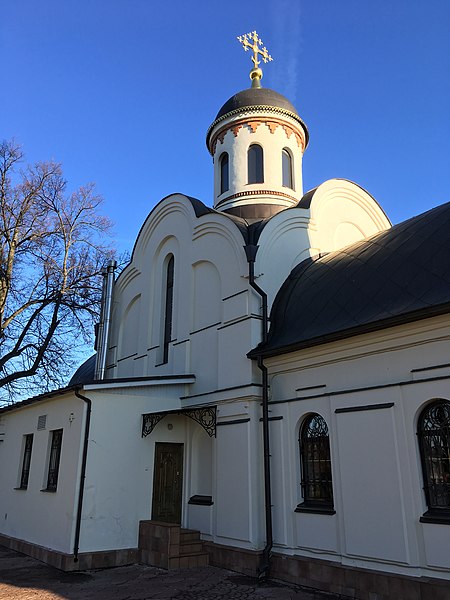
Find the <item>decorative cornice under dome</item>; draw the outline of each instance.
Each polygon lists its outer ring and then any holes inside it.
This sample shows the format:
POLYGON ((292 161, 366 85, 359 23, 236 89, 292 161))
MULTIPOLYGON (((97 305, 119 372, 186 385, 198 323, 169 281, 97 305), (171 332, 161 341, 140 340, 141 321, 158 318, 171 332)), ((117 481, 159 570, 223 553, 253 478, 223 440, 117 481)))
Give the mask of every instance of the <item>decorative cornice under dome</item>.
POLYGON ((248 126, 251 130, 253 134, 262 123, 267 126, 272 134, 275 133, 276 129, 281 126, 289 139, 293 133, 295 135, 298 147, 304 152, 307 142, 305 130, 302 128, 297 128, 280 119, 271 119, 263 117, 252 117, 252 119, 243 118, 229 123, 220 129, 211 137, 209 150, 212 155, 214 155, 216 150, 217 141, 223 143, 226 133, 230 130, 232 131, 234 136, 237 137, 238 133, 244 126, 248 126))
MULTIPOLYGON (((263 113, 265 112, 278 114, 289 117, 298 122, 304 131, 305 135, 304 150, 307 146, 309 141, 309 133, 306 125, 302 119, 295 113, 278 107, 266 105, 253 105, 235 109, 217 118, 208 129, 206 137, 206 143, 209 153, 213 154, 210 141, 211 135, 213 130, 218 124, 235 115, 253 113, 263 113)), ((230 127, 235 124, 234 122, 230 127)))

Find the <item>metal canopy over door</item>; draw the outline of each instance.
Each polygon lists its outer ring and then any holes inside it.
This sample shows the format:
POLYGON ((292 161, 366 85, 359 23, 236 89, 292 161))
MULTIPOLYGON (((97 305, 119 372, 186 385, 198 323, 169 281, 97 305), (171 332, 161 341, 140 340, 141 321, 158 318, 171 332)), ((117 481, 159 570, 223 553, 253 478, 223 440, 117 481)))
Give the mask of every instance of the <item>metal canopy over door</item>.
POLYGON ((155 458, 153 484, 152 519, 163 522, 181 524, 182 489, 183 477, 183 444, 175 443, 165 443, 157 442, 155 445, 155 458))

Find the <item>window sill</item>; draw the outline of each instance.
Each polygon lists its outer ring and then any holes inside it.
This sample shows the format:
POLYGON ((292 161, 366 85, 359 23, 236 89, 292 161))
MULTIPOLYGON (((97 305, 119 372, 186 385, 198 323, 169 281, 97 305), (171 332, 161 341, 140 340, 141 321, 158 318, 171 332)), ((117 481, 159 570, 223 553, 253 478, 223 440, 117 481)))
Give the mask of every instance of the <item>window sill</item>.
POLYGON ((15 490, 20 490, 24 491, 28 489, 27 486, 22 486, 13 488, 15 490))
POLYGON ((300 503, 294 510, 294 512, 303 513, 321 514, 328 515, 333 515, 337 513, 332 506, 326 506, 308 505, 304 503, 300 503))
POLYGON ((194 495, 189 499, 188 504, 193 505, 210 506, 214 504, 214 503, 211 496, 201 495, 194 495))
POLYGON ((56 493, 57 490, 55 489, 49 489, 45 488, 40 490, 41 492, 52 493, 56 493))
POLYGON ((431 511, 427 511, 420 517, 419 521, 422 523, 430 523, 437 524, 450 525, 450 509, 442 509, 442 511, 437 510, 431 511))

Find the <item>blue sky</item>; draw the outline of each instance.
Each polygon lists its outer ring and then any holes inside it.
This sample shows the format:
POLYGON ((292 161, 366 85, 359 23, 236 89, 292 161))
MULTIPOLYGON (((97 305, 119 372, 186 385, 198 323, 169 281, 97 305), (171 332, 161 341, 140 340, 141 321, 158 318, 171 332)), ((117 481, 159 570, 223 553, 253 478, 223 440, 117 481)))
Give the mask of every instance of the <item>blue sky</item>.
POLYGON ((22 144, 30 162, 52 158, 61 162, 71 189, 93 180, 105 200, 104 212, 112 218, 119 250, 131 250, 139 228, 152 207, 163 197, 174 192, 187 193, 211 206, 213 189, 212 162, 205 145, 205 132, 223 103, 236 92, 249 86, 250 59, 236 40, 237 35, 256 29, 275 60, 264 67, 263 85, 277 90, 291 100, 310 130, 310 143, 303 161, 305 191, 332 177, 349 178, 362 186, 376 198, 395 223, 450 199, 450 0, 304 0, 201 2, 145 0, 3 0, 0 25, 2 68, 0 103, 0 138, 14 138, 22 144))

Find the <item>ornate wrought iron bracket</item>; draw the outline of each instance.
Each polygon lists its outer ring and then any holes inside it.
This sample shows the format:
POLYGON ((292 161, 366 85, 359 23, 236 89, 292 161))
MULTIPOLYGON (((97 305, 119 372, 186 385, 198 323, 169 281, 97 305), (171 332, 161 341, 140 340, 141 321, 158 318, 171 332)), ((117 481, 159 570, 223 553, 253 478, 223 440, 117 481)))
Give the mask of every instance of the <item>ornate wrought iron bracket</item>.
POLYGON ((159 422, 168 415, 182 415, 190 418, 197 422, 208 434, 211 438, 216 436, 216 406, 210 406, 206 407, 156 413, 143 414, 142 438, 150 434, 159 422))

